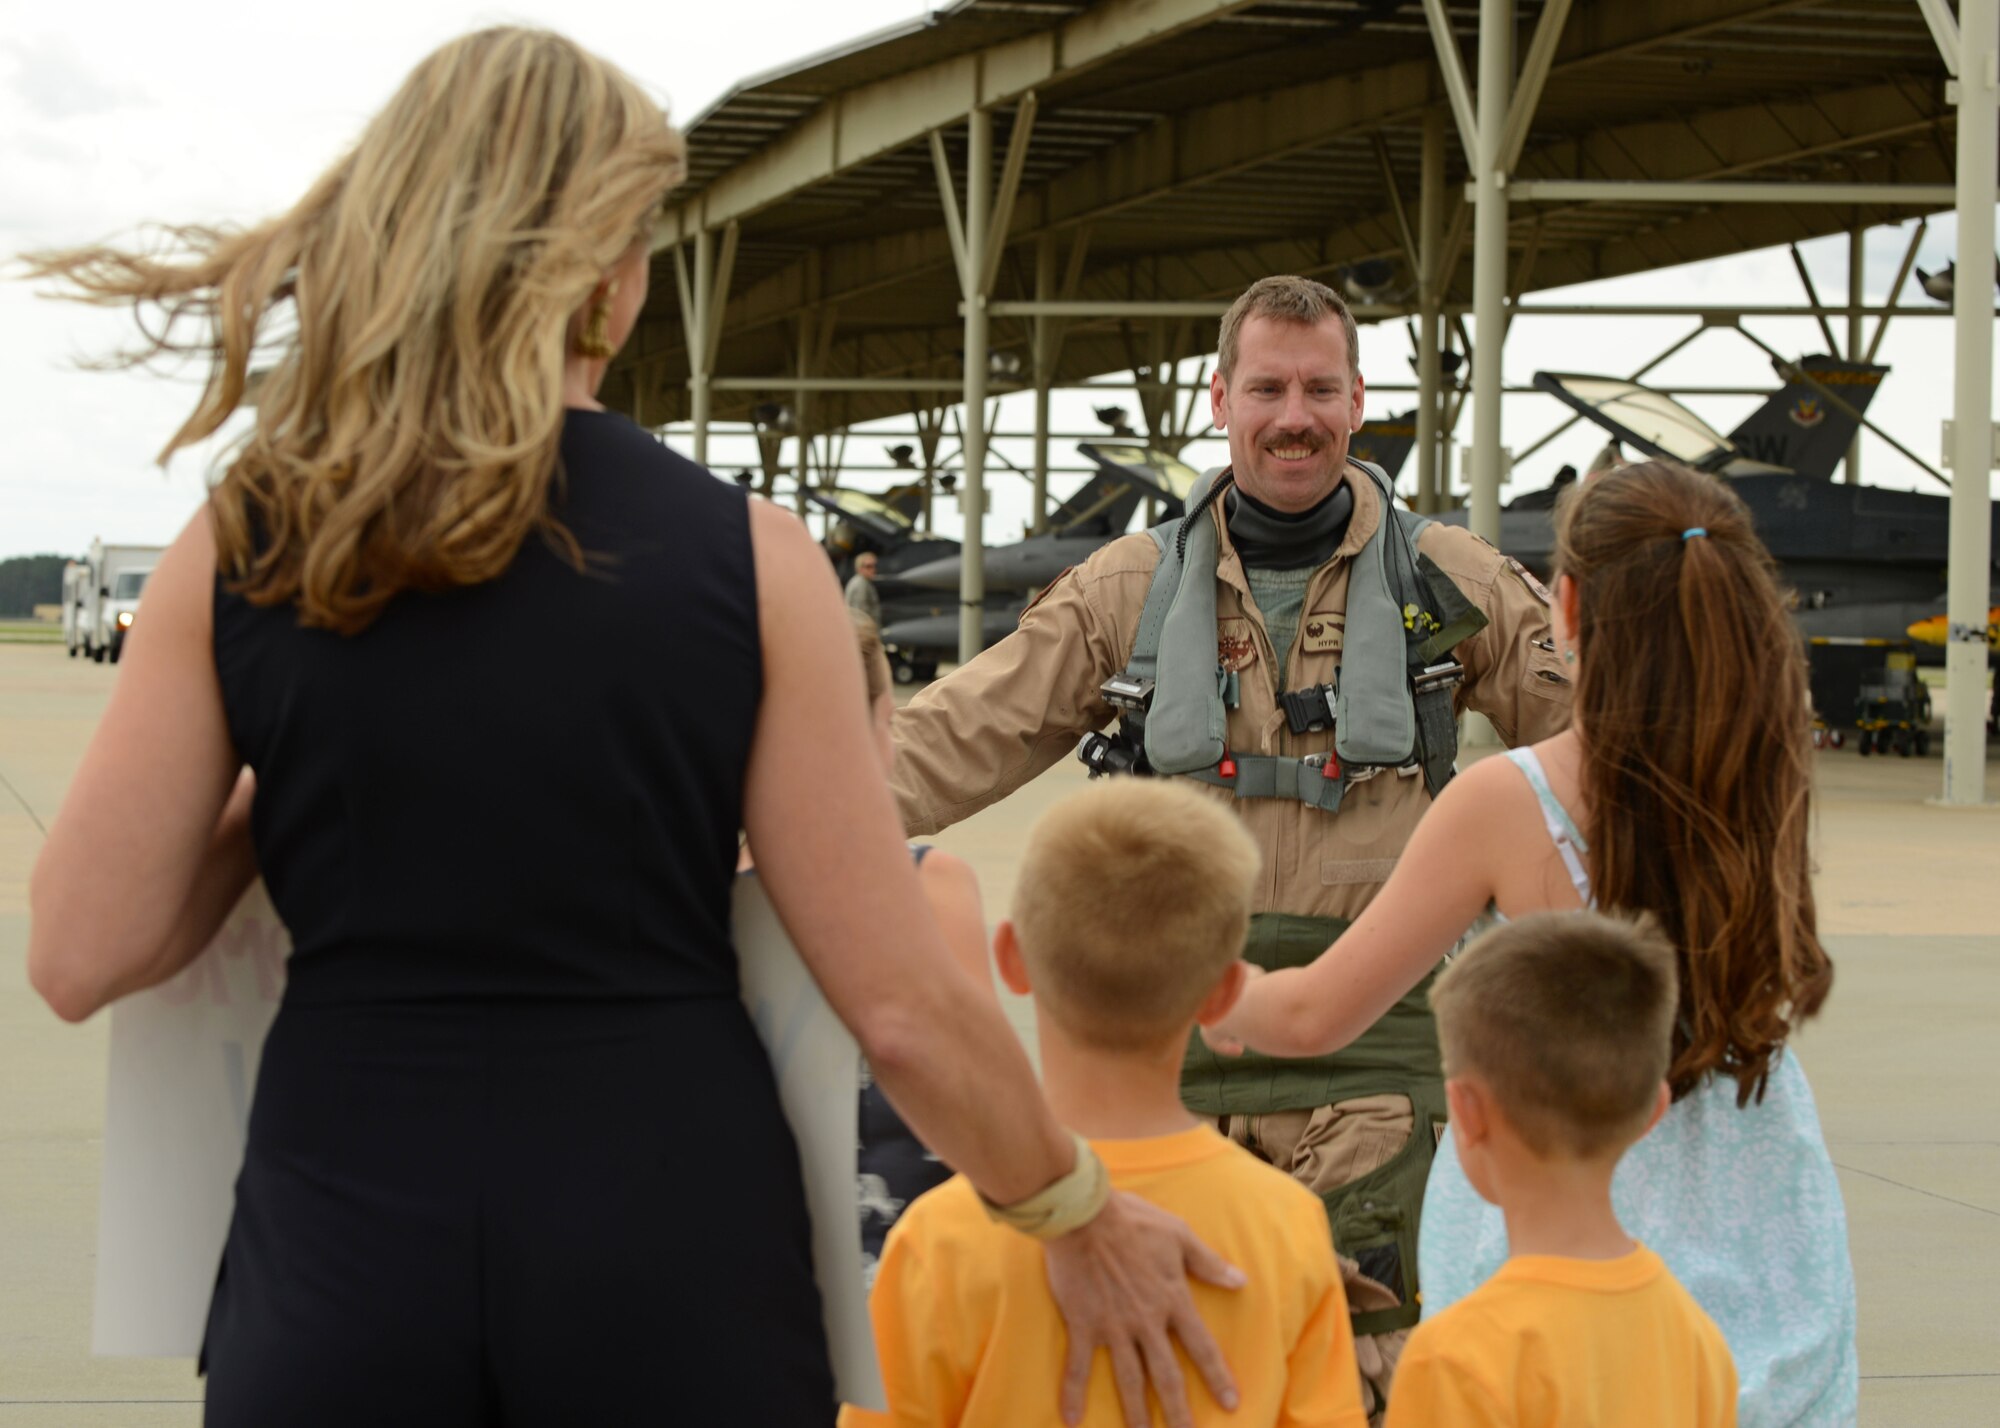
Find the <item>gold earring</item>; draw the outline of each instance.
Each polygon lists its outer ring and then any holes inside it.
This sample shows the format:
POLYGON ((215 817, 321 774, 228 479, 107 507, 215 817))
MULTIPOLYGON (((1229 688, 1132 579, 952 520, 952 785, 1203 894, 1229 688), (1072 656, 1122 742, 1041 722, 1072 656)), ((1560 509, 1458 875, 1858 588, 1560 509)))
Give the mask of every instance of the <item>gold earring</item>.
POLYGON ((609 329, 611 301, 617 290, 617 282, 613 280, 602 295, 590 306, 584 325, 575 342, 575 350, 577 354, 590 359, 608 359, 616 353, 609 339, 609 329))

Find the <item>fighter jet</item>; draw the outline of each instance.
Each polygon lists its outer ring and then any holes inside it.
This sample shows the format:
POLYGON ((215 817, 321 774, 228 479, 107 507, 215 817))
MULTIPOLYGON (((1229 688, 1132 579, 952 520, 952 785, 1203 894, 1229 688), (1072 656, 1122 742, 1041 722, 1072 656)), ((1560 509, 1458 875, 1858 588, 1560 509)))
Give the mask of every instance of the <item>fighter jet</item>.
POLYGON ((899 572, 958 550, 959 542, 920 533, 915 526, 922 499, 922 488, 910 484, 877 496, 844 488, 807 488, 806 498, 834 518, 823 544, 842 581, 852 575, 854 559, 865 552, 878 556, 878 588, 885 598, 901 589, 899 572))
POLYGON ((1816 355, 1803 358, 1793 369, 1778 368, 1784 385, 1726 438, 1674 399, 1630 380, 1538 371, 1533 383, 1636 451, 1730 476, 1789 473, 1821 480, 1829 479, 1849 449, 1855 432, 1889 368, 1816 355))
MULTIPOLYGON (((988 592, 1036 592, 1110 540, 1124 534, 1141 502, 1149 497, 1178 509, 1198 472, 1176 458, 1140 445, 1083 443, 1078 450, 1097 465, 1099 471, 1050 515, 1047 531, 1007 546, 987 547, 982 567, 988 592)), ((953 594, 961 588, 961 556, 956 553, 901 572, 900 579, 912 586, 953 594)))
MULTIPOLYGON (((1180 459, 1137 443, 1082 443, 1077 449, 1098 467, 1095 474, 1050 515, 1048 531, 1014 544, 984 550, 983 573, 989 600, 983 615, 984 643, 989 646, 1013 632, 1026 599, 1127 529, 1142 501, 1149 499, 1179 511, 1199 473, 1180 459)), ((893 670, 901 681, 931 677, 940 659, 955 657, 959 644, 958 610, 937 597, 955 596, 961 587, 961 558, 954 552, 899 572, 900 589, 930 595, 937 609, 891 616, 885 600, 884 642, 891 650, 893 670)))
MULTIPOLYGON (((1834 482, 1832 478, 1888 368, 1816 356, 1804 358, 1761 408, 1725 437, 1666 394, 1621 379, 1538 372, 1535 383, 1605 430, 1615 441, 1644 455, 1677 460, 1729 479, 1796 597, 1795 621, 1818 653, 1826 648, 1903 641, 1912 625, 1943 613, 1950 523, 1948 497, 1834 482), (1823 387, 1839 394, 1841 402, 1829 401, 1823 387)), ((1515 499, 1501 514, 1500 549, 1546 578, 1554 546, 1552 511, 1558 492, 1552 488, 1515 499)), ((1942 652, 1918 645, 1922 662, 1941 662, 1942 652)), ((1847 700, 1815 697, 1823 708, 1845 709, 1847 700)), ((1441 514, 1446 523, 1465 524, 1465 511, 1441 514)), ((1993 507, 1995 538, 2000 542, 2000 503, 1993 507)))
POLYGON ((1354 457, 1380 467, 1393 485, 1414 447, 1416 436, 1416 408, 1378 420, 1369 419, 1350 441, 1350 452, 1354 457))

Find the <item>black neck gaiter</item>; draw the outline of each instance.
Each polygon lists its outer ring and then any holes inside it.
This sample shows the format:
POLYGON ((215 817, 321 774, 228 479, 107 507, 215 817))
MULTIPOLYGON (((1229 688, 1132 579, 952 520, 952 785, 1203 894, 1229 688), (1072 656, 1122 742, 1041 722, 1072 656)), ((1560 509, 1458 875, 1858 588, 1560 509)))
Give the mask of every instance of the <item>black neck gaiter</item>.
POLYGON ((1355 504, 1351 486, 1345 481, 1313 508, 1301 513, 1282 513, 1253 498, 1233 484, 1225 496, 1226 524, 1233 544, 1246 567, 1273 570, 1289 570, 1314 567, 1328 561, 1344 539, 1355 504))

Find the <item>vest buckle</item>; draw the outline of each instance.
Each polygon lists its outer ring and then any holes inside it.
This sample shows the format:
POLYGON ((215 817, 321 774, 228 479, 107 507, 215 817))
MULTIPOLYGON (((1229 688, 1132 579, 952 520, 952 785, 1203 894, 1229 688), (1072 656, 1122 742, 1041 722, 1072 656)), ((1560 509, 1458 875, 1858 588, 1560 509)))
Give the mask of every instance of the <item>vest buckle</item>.
POLYGON ((1334 727, 1336 716, 1337 684, 1329 682, 1301 690, 1283 692, 1280 697, 1290 730, 1295 735, 1320 732, 1334 727))
POLYGON ((1155 690, 1155 680, 1121 671, 1107 679, 1100 685, 1099 694, 1108 704, 1125 713, 1144 714, 1149 709, 1155 690))
POLYGON ((1412 691, 1414 696, 1419 697, 1449 691, 1464 683, 1465 673, 1463 665, 1455 659, 1447 658, 1439 663, 1431 665, 1412 676, 1412 691))
POLYGON ((1088 769, 1091 780, 1106 775, 1144 775, 1152 772, 1139 743, 1122 731, 1117 734, 1091 732, 1082 737, 1075 756, 1088 769))

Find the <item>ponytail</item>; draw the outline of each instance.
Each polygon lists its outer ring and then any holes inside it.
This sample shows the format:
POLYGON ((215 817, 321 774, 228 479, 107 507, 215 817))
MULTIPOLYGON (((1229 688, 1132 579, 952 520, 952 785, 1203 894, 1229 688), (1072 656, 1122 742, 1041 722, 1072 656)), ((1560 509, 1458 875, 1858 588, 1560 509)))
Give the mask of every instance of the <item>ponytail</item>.
POLYGON ((1681 988, 1669 1082, 1677 1099, 1717 1072, 1736 1079, 1739 1104, 1761 1095, 1773 1059, 1796 1024, 1818 1012, 1832 983, 1832 965, 1817 937, 1808 841, 1811 764, 1805 655, 1767 552, 1753 532, 1747 510, 1722 480, 1664 461, 1620 467, 1572 490, 1558 512, 1557 565, 1579 588, 1577 719, 1584 750, 1583 789, 1591 820, 1589 871, 1600 906, 1654 916, 1678 948, 1681 988))

